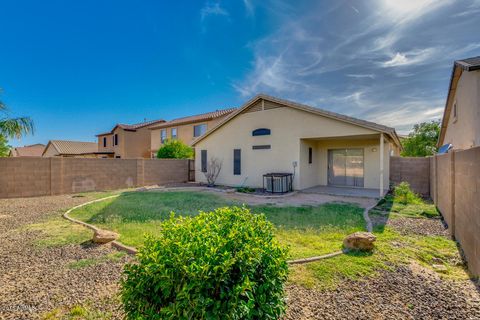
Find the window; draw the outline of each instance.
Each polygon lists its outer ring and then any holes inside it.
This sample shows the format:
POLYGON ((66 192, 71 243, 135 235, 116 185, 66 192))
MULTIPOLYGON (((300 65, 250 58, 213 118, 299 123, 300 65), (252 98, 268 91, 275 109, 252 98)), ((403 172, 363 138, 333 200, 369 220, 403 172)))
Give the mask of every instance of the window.
POLYGON ((241 149, 234 149, 234 175, 241 175, 241 149))
POLYGON ((269 135, 271 134, 271 130, 266 128, 261 128, 257 129, 253 131, 252 132, 252 136, 256 136, 269 135))
POLYGON ((195 125, 194 128, 194 137, 198 137, 204 134, 207 130, 207 124, 202 124, 198 125, 195 125))
POLYGON ((203 172, 207 172, 207 150, 201 150, 201 171, 203 172))
POLYGON ((118 145, 118 134, 115 134, 114 137, 114 145, 118 145))
POLYGON ((160 133, 160 137, 162 145, 166 140, 167 138, 167 133, 166 129, 162 129, 160 133))
POLYGON ((172 128, 171 131, 171 139, 177 139, 177 128, 172 128))
POLYGON ((457 103, 455 102, 453 106, 453 119, 454 123, 456 121, 458 116, 458 112, 457 103))
POLYGON ((312 162, 313 158, 313 151, 311 147, 309 147, 308 152, 308 163, 311 164, 312 164, 313 160, 312 162))
POLYGON ((260 150, 267 149, 271 149, 271 145, 253 145, 252 148, 254 150, 260 150))
POLYGON ((107 145, 107 138, 105 137, 103 137, 103 147, 105 148, 107 145))
POLYGON ((122 157, 120 156, 116 156, 114 157, 120 159, 122 157))

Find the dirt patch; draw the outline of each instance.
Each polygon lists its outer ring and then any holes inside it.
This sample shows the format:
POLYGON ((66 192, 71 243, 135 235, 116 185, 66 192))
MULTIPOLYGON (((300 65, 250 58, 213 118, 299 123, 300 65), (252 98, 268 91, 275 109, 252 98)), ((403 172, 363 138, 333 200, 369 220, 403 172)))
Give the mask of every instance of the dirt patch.
POLYGON ((395 272, 383 271, 376 277, 359 281, 345 281, 334 291, 318 291, 297 286, 289 286, 287 290, 289 309, 284 319, 436 319, 480 319, 480 303, 478 287, 470 281, 444 281, 428 272, 415 272, 408 266, 401 266, 395 272))

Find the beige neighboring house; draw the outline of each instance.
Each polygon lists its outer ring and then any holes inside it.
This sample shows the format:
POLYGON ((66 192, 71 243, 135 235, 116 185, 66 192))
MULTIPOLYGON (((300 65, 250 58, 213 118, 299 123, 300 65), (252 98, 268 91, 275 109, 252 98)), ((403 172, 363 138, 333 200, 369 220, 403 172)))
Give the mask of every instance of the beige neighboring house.
POLYGON ((150 121, 130 125, 126 124, 117 124, 110 132, 98 134, 97 136, 98 140, 98 150, 101 152, 110 152, 111 156, 115 158, 150 158, 151 153, 150 146, 150 133, 149 129, 150 127, 166 122, 162 119, 150 121))
POLYGON ((211 159, 216 158, 222 162, 222 168, 216 182, 218 184, 233 186, 263 187, 263 175, 270 173, 293 173, 293 188, 299 190, 320 186, 347 187, 366 189, 377 195, 384 194, 389 188, 389 167, 391 155, 398 155, 402 147, 395 130, 389 127, 265 95, 258 95, 249 101, 199 138, 193 142, 196 154, 195 165, 197 182, 207 182, 204 174, 207 170, 211 159))
POLYGON ((446 104, 444 112, 438 144, 438 147, 451 143, 453 149, 468 149, 476 146, 480 146, 480 56, 462 60, 458 60, 454 62, 446 104))
POLYGON ((98 150, 97 143, 91 142, 74 141, 58 140, 50 140, 44 150, 42 156, 45 157, 65 157, 88 158, 104 158, 109 157, 109 153, 99 152, 98 150))
POLYGON ((205 134, 209 129, 214 127, 237 109, 235 108, 230 108, 228 109, 218 110, 211 112, 185 117, 174 119, 158 125, 150 127, 151 135, 151 157, 154 158, 158 150, 167 139, 177 139, 189 145, 197 138, 205 134))
POLYGON ((35 144, 31 145, 27 145, 23 147, 16 147, 11 149, 9 153, 9 157, 41 157, 45 148, 45 144, 35 144))

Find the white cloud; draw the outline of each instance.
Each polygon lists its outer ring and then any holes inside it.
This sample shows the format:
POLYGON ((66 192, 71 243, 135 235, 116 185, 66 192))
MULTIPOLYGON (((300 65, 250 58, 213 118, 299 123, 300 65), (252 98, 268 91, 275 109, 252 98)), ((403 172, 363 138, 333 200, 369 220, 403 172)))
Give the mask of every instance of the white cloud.
POLYGON ((374 79, 375 77, 375 75, 373 74, 347 74, 347 77, 356 78, 369 78, 374 79))
POLYGON ((219 2, 207 2, 201 10, 201 13, 200 11, 202 21, 209 16, 215 15, 218 16, 229 16, 229 14, 227 10, 221 7, 219 2))
POLYGON ((244 5, 247 13, 247 15, 252 16, 254 15, 254 10, 255 10, 254 6, 252 2, 252 0, 243 0, 244 5))
POLYGON ((401 66, 421 64, 432 57, 437 51, 435 48, 426 48, 428 49, 417 50, 413 50, 409 52, 403 53, 398 52, 393 56, 392 56, 390 60, 382 62, 381 65, 384 67, 396 67, 401 66))

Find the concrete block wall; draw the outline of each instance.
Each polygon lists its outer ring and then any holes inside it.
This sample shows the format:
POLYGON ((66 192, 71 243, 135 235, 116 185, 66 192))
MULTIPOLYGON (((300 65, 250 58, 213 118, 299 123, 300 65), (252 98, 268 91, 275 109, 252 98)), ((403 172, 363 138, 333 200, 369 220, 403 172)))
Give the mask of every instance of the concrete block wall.
POLYGON ((188 181, 188 160, 160 159, 106 159, 84 158, 0 158, 0 198, 28 197, 37 196, 66 194, 90 191, 119 189, 139 186, 156 184, 161 185, 167 183, 188 181))
POLYGON ((405 181, 409 183, 412 189, 417 193, 425 197, 430 197, 430 158, 398 157, 390 157, 390 182, 395 185, 405 181))

